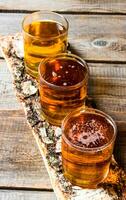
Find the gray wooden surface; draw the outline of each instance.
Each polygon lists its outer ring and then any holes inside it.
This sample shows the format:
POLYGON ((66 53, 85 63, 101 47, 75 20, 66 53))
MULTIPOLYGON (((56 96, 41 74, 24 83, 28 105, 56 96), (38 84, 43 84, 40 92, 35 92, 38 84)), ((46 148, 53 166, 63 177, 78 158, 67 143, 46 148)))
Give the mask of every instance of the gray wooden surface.
POLYGON ((84 12, 88 13, 88 12, 107 13, 126 13, 126 4, 125 0, 61 0, 63 1, 58 0, 52 1, 54 0, 35 0, 37 1, 29 0, 21 0, 17 1, 11 0, 0 0, 0 6, 1 10, 19 10, 24 11, 43 10, 63 11, 66 12, 76 12, 76 13, 80 12, 84 12))
MULTIPOLYGON (((69 35, 69 39, 73 52, 74 52, 84 58, 88 63, 91 75, 89 83, 89 88, 88 92, 90 97, 94 99, 94 102, 97 107, 111 115, 116 120, 118 127, 118 137, 115 151, 117 159, 123 168, 126 170, 126 0, 85 0, 81 1, 77 0, 64 0, 60 1, 56 0, 35 0, 37 1, 29 0, 26 1, 22 0, 17 1, 11 0, 0 0, 0 35, 9 35, 21 31, 21 22, 26 13, 36 10, 42 9, 59 11, 66 16, 70 24, 69 35)), ((0 53, 0 126, 0 200, 32 200, 43 199, 41 200, 55 199, 49 179, 36 144, 29 128, 26 122, 25 116, 21 105, 17 100, 13 89, 11 75, 0 53)))
POLYGON ((54 193, 50 192, 42 191, 31 191, 15 190, 5 190, 1 189, 0 192, 0 200, 56 200, 54 193))

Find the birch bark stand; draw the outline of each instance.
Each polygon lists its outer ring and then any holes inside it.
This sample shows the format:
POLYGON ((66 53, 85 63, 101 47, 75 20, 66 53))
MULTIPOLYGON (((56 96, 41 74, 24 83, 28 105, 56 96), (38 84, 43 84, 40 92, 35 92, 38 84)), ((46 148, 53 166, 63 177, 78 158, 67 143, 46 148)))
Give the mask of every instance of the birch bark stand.
POLYGON ((62 173, 61 147, 61 131, 60 127, 53 126, 49 124, 46 120, 40 117, 40 113, 41 107, 39 101, 38 85, 36 81, 29 76, 25 71, 23 59, 23 46, 22 35, 18 34, 13 36, 2 37, 0 41, 3 55, 7 63, 12 75, 17 96, 23 104, 26 115, 27 121, 35 138, 38 145, 44 161, 46 167, 49 174, 52 185, 58 199, 63 200, 84 200, 82 199, 89 200, 114 200, 118 199, 122 200, 126 200, 126 176, 123 171, 123 170, 119 168, 116 162, 112 159, 110 171, 108 177, 103 184, 99 188, 95 189, 82 189, 78 187, 71 185, 71 183, 65 179, 62 173))

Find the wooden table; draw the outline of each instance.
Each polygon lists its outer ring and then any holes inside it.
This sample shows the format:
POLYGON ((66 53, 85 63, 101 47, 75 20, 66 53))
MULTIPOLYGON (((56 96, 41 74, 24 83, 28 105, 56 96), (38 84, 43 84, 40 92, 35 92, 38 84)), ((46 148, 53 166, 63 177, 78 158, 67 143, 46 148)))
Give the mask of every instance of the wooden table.
MULTIPOLYGON (((81 1, 77 0, 54 0, 35 0, 37 1, 29 0, 26 1, 22 0, 18 1, 10 0, 0 0, 0 35, 9 35, 21 31, 21 22, 25 14, 40 9, 57 11, 66 16, 70 24, 69 35, 69 41, 74 52, 84 58, 88 63, 91 75, 89 83, 89 96, 94 99, 94 101, 97 107, 111 115, 116 120, 118 127, 118 136, 115 153, 118 161, 126 171, 126 0, 109 0, 93 1, 85 0, 81 1)), ((16 99, 12 84, 11 76, 2 55, 0 55, 0 92, 1 96, 0 101, 0 200, 35 200, 39 199, 46 200, 50 199, 55 200, 56 198, 54 194, 45 168, 36 144, 29 128, 26 122, 24 112, 21 105, 16 99)))

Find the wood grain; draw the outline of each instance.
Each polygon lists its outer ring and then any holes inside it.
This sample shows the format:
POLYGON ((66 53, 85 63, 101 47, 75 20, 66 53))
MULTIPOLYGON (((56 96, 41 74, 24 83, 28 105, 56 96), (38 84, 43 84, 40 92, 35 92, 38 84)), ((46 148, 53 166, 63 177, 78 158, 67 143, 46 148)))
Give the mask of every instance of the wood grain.
POLYGON ((24 10, 28 11, 38 10, 47 10, 60 11, 71 12, 71 11, 76 13, 77 12, 89 12, 108 13, 126 13, 126 2, 123 0, 85 0, 81 1, 75 0, 64 0, 60 1, 56 0, 55 1, 51 0, 46 1, 44 0, 39 0, 33 1, 35 0, 30 0, 24 1, 26 0, 20 0, 19 2, 11 0, 0 0, 0 9, 3 10, 24 10))
POLYGON ((10 190, 0 190, 0 200, 56 200, 55 194, 53 192, 39 191, 26 191, 10 190))
POLYGON ((88 63, 90 70, 89 91, 88 89, 89 96, 90 96, 95 99, 95 101, 98 107, 101 108, 104 106, 104 109, 108 104, 109 106, 109 110, 118 111, 118 112, 122 112, 126 111, 125 109, 126 101, 125 102, 126 96, 125 86, 126 82, 126 64, 102 64, 98 63, 96 64, 88 63), (111 108, 112 105, 112 110, 111 108), (121 104, 121 108, 120 106, 121 104))
MULTIPOLYGON (((118 132, 115 146, 114 153, 115 159, 117 160, 121 167, 123 167, 126 173, 126 129, 125 132, 118 132)), ((126 124, 125 125, 126 127, 126 124)))
POLYGON ((7 110, 4 111, 0 110, 0 187, 8 187, 23 188, 27 188, 42 189, 40 188, 47 189, 52 189, 49 178, 44 165, 42 161, 42 159, 38 150, 34 139, 31 133, 31 131, 27 124, 25 116, 23 111, 21 110, 11 110, 7 111, 7 110))
POLYGON ((15 110, 19 109, 23 109, 22 108, 21 104, 17 101, 15 93, 13 88, 12 81, 13 83, 11 75, 4 60, 0 60, 0 109, 8 109, 6 110, 10 109, 12 110, 17 109, 15 110))
MULTIPOLYGON (((126 62, 126 39, 125 35, 126 31, 125 20, 126 22, 126 16, 116 15, 104 15, 106 16, 100 15, 65 15, 68 20, 70 24, 69 35, 69 41, 71 45, 71 48, 73 52, 79 55, 88 61, 105 61, 110 62, 108 61, 119 62, 126 62)), ((3 35, 12 34, 16 32, 21 31, 21 23, 23 18, 25 14, 3 13, 1 13, 0 16, 1 20, 0 27, 0 33, 3 35)))

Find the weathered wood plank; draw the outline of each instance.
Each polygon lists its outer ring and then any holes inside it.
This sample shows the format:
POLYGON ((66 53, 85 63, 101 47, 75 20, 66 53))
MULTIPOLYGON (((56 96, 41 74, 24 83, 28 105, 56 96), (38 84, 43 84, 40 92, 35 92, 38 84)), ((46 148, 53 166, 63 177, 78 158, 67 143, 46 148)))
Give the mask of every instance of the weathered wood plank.
POLYGON ((9 111, 5 110, 7 111, 0 111, 0 187, 4 187, 29 188, 33 188, 50 189, 52 188, 50 182, 50 181, 41 157, 39 152, 37 148, 33 137, 31 133, 31 130, 27 124, 25 116, 23 111, 18 110, 14 111, 9 111))
POLYGON ((111 97, 125 97, 126 99, 125 93, 126 95, 126 79, 120 79, 120 80, 112 78, 104 78, 106 77, 101 78, 97 77, 97 79, 95 78, 90 78, 90 82, 89 93, 91 95, 109 95, 111 97))
POLYGON ((36 191, 23 191, 19 190, 21 191, 13 190, 0 190, 0 200, 56 200, 55 194, 52 192, 36 191))
MULTIPOLYGON (((115 16, 111 15, 65 15, 67 18, 70 24, 69 36, 69 40, 71 44, 71 48, 72 48, 74 52, 81 56, 85 59, 89 61, 91 60, 99 61, 103 61, 126 62, 126 40, 125 36, 126 30, 125 22, 126 20, 126 16, 116 15, 115 16)), ((0 16, 1 20, 0 27, 0 33, 3 35, 12 34, 18 31, 21 31, 21 22, 24 16, 24 14, 5 13, 1 13, 0 16)))
MULTIPOLYGON (((108 95, 108 98, 106 94, 106 96, 101 96, 103 95, 96 96, 94 95, 92 99, 92 101, 94 101, 95 106, 98 108, 103 110, 103 108, 106 113, 106 111, 111 112, 115 112, 118 116, 118 113, 122 114, 121 113, 125 115, 126 111, 126 99, 117 98, 113 97, 111 99, 108 95)), ((121 118, 118 120, 121 121, 121 118)), ((124 120, 125 122, 125 117, 124 120)))
POLYGON ((123 79, 121 78, 126 78, 126 64, 113 64, 107 63, 109 64, 105 63, 104 64, 102 63, 92 63, 88 62, 88 63, 90 70, 90 75, 93 77, 97 77, 97 76, 101 77, 116 78, 123 79))
POLYGON ((110 104, 114 104, 112 105, 115 111, 116 110, 117 110, 121 112, 122 109, 124 111, 126 103, 124 99, 126 98, 125 83, 126 85, 126 64, 121 64, 123 65, 117 64, 93 64, 89 63, 90 72, 89 89, 89 95, 97 99, 96 101, 98 105, 102 104, 103 105, 104 104, 106 106, 108 102, 109 104, 111 109, 111 105, 110 104), (113 102, 118 102, 117 104, 118 106, 123 103, 124 103, 124 106, 122 108, 118 107, 117 109, 116 103, 113 102), (112 99, 108 99, 108 101, 107 100, 105 104, 104 97, 105 99, 108 97, 112 97, 112 99), (99 101, 97 97, 101 98, 99 99, 99 101), (116 100, 115 98, 116 96, 116 100))
POLYGON ((9 10, 39 10, 37 9, 44 10, 65 11, 66 13, 66 11, 71 12, 69 11, 76 12, 91 12, 116 13, 126 13, 126 2, 123 0, 99 0, 83 0, 83 3, 82 1, 72 0, 64 0, 60 1, 56 0, 54 1, 50 0, 44 1, 46 0, 35 0, 37 1, 30 0, 24 1, 26 0, 20 0, 19 2, 11 0, 0 0, 0 9, 9 10))
POLYGON ((12 84, 12 78, 10 73, 4 60, 0 60, 0 109, 20 109, 22 108, 21 104, 17 101, 16 97, 12 84))
MULTIPOLYGON (((116 160, 117 160, 121 167, 122 165, 126 173, 126 133, 125 135, 126 131, 125 129, 125 132, 118 132, 117 136, 116 143, 114 151, 114 155, 116 160)), ((125 123, 125 128, 126 126, 126 121, 125 123)))

